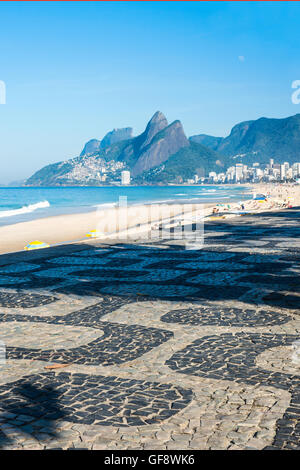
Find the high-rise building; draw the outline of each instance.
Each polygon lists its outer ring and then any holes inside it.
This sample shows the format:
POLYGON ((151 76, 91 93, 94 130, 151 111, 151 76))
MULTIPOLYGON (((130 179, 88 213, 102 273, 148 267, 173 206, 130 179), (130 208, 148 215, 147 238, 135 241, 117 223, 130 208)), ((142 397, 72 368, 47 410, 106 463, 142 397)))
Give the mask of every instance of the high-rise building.
POLYGON ((243 179, 246 180, 248 176, 248 167, 247 165, 243 165, 243 179))
POLYGON ((255 170, 255 174, 257 178, 262 178, 263 176, 263 171, 261 169, 257 168, 255 170))
POLYGON ((235 177, 235 167, 229 167, 226 172, 228 182, 229 181, 233 181, 235 177))
POLYGON ((296 177, 300 175, 300 163, 297 162, 292 165, 293 171, 293 176, 296 177))
POLYGON ((217 182, 217 173, 212 171, 213 172, 209 172, 209 180, 213 182, 217 182))
POLYGON ((121 174, 121 184, 124 185, 129 185, 130 183, 130 171, 122 171, 121 174))
POLYGON ((236 181, 239 181, 243 179, 243 164, 236 164, 235 169, 235 177, 236 181))
POLYGON ((285 179, 286 175, 286 167, 283 163, 280 167, 280 176, 281 180, 285 179))

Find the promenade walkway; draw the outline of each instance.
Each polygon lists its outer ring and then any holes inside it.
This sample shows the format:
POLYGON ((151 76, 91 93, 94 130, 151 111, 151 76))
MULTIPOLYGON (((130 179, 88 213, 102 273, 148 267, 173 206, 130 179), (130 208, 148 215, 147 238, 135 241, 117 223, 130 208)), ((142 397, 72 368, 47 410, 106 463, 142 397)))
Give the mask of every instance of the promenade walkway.
POLYGON ((300 449, 300 362, 294 342, 300 339, 300 209, 210 222, 205 225, 205 244, 202 250, 185 250, 180 241, 162 240, 158 243, 106 245, 96 241, 0 257, 0 339, 6 347, 6 364, 0 364, 0 448, 23 449, 71 448, 102 449, 300 449))

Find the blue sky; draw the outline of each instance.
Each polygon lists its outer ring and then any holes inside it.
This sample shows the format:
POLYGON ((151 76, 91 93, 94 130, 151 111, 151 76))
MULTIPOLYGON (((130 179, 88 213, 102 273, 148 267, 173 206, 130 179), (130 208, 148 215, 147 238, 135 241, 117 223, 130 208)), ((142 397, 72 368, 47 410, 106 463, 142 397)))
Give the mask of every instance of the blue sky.
POLYGON ((46 164, 66 159, 78 155, 86 141, 92 138, 102 138, 105 133, 115 127, 133 126, 135 135, 143 130, 148 120, 157 109, 163 111, 169 121, 180 119, 188 136, 199 133, 227 135, 233 125, 241 121, 262 117, 283 117, 300 112, 300 106, 291 103, 291 82, 300 78, 299 56, 300 32, 299 24, 300 4, 291 2, 71 2, 0 2, 0 79, 5 82, 7 90, 7 103, 0 106, 0 184, 26 177, 46 164))

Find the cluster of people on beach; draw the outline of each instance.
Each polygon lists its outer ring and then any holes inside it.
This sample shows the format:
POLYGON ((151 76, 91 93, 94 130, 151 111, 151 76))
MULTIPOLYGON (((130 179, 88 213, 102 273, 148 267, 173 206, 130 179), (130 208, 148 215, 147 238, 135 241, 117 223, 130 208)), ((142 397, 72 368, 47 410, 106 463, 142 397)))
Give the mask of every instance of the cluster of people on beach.
POLYGON ((271 185, 269 183, 266 185, 257 185, 253 190, 253 198, 234 204, 218 204, 209 210, 208 216, 222 216, 226 214, 237 215, 243 215, 243 212, 248 213, 265 212, 270 210, 289 209, 296 206, 300 206, 300 185, 292 184, 277 184, 271 185), (259 196, 255 191, 256 189, 260 191, 259 196))

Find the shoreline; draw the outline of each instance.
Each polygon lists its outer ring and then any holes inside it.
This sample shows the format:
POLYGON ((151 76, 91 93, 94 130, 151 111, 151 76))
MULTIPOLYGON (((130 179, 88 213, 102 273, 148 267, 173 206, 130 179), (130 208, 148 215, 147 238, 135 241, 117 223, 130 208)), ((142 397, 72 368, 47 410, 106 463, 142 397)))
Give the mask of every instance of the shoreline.
POLYGON ((78 213, 50 216, 0 227, 0 254, 4 254, 24 251, 24 247, 29 243, 38 240, 46 243, 51 246, 62 244, 69 244, 77 242, 86 242, 90 240, 85 234, 96 229, 101 235, 97 239, 102 241, 121 238, 128 235, 134 239, 135 234, 147 233, 151 230, 153 223, 163 224, 173 219, 180 223, 182 215, 183 206, 189 206, 186 212, 194 218, 211 220, 209 216, 225 218, 237 217, 249 213, 269 212, 275 210, 287 208, 289 204, 293 206, 300 206, 300 186, 278 186, 267 184, 248 186, 252 193, 261 193, 270 195, 266 201, 262 202, 251 199, 242 201, 243 207, 236 201, 229 200, 217 202, 197 203, 171 202, 136 205, 131 205, 127 207, 101 207, 97 210, 78 213), (217 213, 213 214, 213 208, 217 209, 217 213))
MULTIPOLYGON (((87 213, 91 213, 97 210, 108 209, 118 207, 119 203, 123 204, 122 191, 107 194, 86 192, 78 193, 63 193, 59 196, 47 192, 30 195, 28 199, 21 191, 19 196, 21 199, 18 207, 7 204, 5 208, 5 193, 3 197, 4 205, 0 204, 1 208, 0 213, 0 227, 10 226, 30 221, 43 219, 51 217, 73 215, 87 213), (62 203, 59 201, 62 197, 62 203)), ((182 204, 216 204, 221 202, 246 200, 249 196, 249 189, 244 186, 237 191, 233 187, 231 192, 228 188, 222 187, 216 189, 202 188, 205 191, 199 191, 197 187, 187 191, 179 188, 174 189, 170 192, 166 186, 163 191, 146 193, 126 193, 126 204, 130 207, 145 205, 167 204, 171 205, 182 204)), ((14 198, 14 193, 12 198, 8 195, 8 201, 14 198)), ((2 195, 0 194, 1 203, 2 203, 2 195)), ((17 192, 15 197, 19 197, 17 192)))
MULTIPOLYGON (((27 244, 36 240, 44 242, 51 246, 61 244, 67 244, 77 242, 87 242, 91 240, 85 235, 94 229, 105 235, 101 236, 101 240, 107 240, 112 238, 116 238, 116 232, 121 238, 128 232, 129 236, 134 236, 135 232, 138 234, 142 231, 146 232, 151 229, 152 223, 163 223, 167 221, 171 218, 178 217, 182 212, 183 204, 161 204, 128 206, 127 208, 118 207, 112 208, 105 208, 88 212, 47 217, 0 227, 0 255, 22 251, 27 244)), ((189 204, 191 213, 202 210, 204 204, 189 204)), ((205 211, 216 204, 211 203, 206 203, 205 211)))
MULTIPOLYGON (((90 213, 98 209, 117 207, 118 201, 122 186, 117 194, 113 194, 111 199, 100 202, 85 201, 81 206, 82 199, 74 203, 74 199, 66 200, 63 205, 51 200, 51 194, 41 194, 39 202, 21 202, 19 207, 13 207, 2 208, 0 212, 0 228, 25 222, 63 215, 63 216, 77 214, 90 213)), ((158 204, 216 204, 219 202, 227 202, 231 197, 230 202, 242 200, 246 199, 249 194, 249 185, 243 185, 239 194, 225 195, 229 188, 235 189, 241 185, 220 185, 209 195, 206 193, 202 194, 197 192, 195 194, 191 193, 175 194, 162 194, 158 197, 152 194, 148 194, 146 198, 132 199, 128 196, 128 207, 135 206, 158 204), (218 194, 218 192, 225 192, 225 194, 218 194)), ((195 190, 203 187, 203 185, 194 185, 189 187, 195 190)), ((33 189, 62 189, 57 187, 49 188, 43 188, 35 187, 33 189)), ((33 187, 20 187, 21 188, 7 188, 10 189, 32 189, 33 187)), ((94 188, 87 186, 79 188, 86 189, 99 189, 99 187, 94 188)), ((177 187, 180 192, 180 188, 185 186, 181 185, 177 187)), ((205 186, 212 187, 217 185, 206 185, 205 186)), ((68 189, 78 189, 78 187, 70 188, 68 189)), ((165 185, 164 189, 169 188, 165 185)), ((133 185, 130 189, 134 189, 133 185)))

